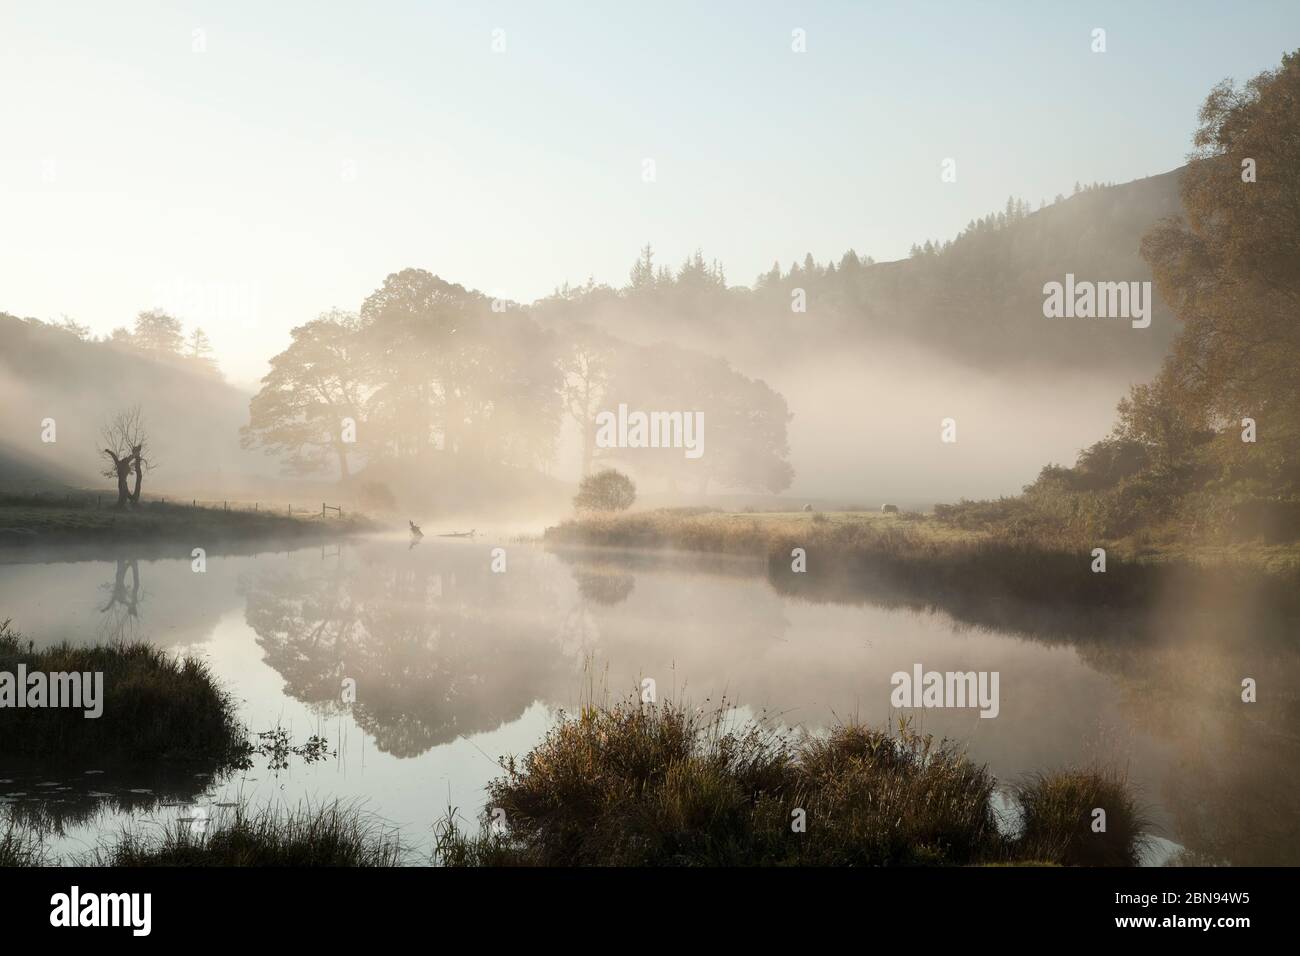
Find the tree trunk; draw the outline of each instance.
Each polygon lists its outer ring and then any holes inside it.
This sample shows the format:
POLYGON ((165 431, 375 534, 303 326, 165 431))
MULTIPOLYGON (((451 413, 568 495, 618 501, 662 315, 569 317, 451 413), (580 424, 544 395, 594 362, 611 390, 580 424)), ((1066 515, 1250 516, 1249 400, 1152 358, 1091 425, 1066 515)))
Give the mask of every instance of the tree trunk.
POLYGON ((109 449, 105 449, 105 454, 112 459, 118 487, 118 499, 116 507, 120 509, 125 507, 130 499, 130 493, 128 488, 127 479, 130 473, 132 455, 120 460, 117 455, 109 449))
POLYGON ((133 462, 134 466, 135 478, 134 489, 130 495, 130 501, 133 506, 138 505, 141 490, 143 466, 140 456, 140 448, 137 446, 127 460, 128 466, 133 462))
POLYGON ((350 476, 347 457, 347 452, 344 446, 340 444, 336 446, 336 451, 339 461, 341 475, 340 481, 345 483, 350 476))

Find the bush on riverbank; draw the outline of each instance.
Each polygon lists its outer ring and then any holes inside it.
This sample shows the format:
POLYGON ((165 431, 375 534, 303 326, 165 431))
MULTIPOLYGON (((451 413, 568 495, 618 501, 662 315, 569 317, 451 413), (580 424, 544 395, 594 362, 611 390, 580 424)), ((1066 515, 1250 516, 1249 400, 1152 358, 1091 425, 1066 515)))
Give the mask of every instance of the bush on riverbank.
MULTIPOLYGON (((905 725, 895 734, 846 723, 823 737, 791 737, 753 722, 730 726, 725 705, 708 714, 669 704, 644 706, 635 698, 608 708, 586 707, 576 716, 563 715, 541 744, 523 758, 504 760, 505 776, 491 783, 481 832, 467 835, 451 816, 439 826, 434 862, 454 866, 544 865, 944 865, 1041 861, 1057 844, 1012 840, 1000 834, 991 801, 996 780, 951 744, 913 733, 905 725)), ((1137 840, 1137 836, 1116 828, 1097 840, 1137 840)), ((1058 802, 1041 805, 1044 814, 1074 807, 1058 802)), ((1126 857, 1123 846, 1112 855, 1126 857)))
MULTIPOLYGON (((37 757, 48 762, 93 758, 97 762, 175 760, 220 760, 246 750, 244 729, 237 720, 235 702, 221 689, 205 663, 191 658, 175 659, 158 648, 142 643, 81 647, 65 644, 39 649, 11 630, 7 621, 0 625, 0 673, 12 674, 16 683, 19 664, 29 673, 103 675, 100 717, 86 718, 87 707, 5 707, 0 710, 0 757, 37 757)), ((83 701, 94 683, 83 683, 83 701)))
POLYGON ((1118 773, 1095 769, 1037 775, 1015 791, 1023 814, 1023 829, 1019 841, 1023 851, 1032 857, 1073 866, 1136 866, 1146 842, 1144 831, 1149 824, 1143 817, 1125 778, 1118 773), (1094 832, 1098 810, 1104 811, 1105 832, 1094 832))

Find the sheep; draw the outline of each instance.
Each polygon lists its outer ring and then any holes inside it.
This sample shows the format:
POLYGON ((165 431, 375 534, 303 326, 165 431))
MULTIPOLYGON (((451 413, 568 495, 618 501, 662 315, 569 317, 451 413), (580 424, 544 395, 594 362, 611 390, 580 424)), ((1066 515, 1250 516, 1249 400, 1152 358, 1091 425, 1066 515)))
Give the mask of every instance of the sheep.
POLYGON ((898 505, 886 503, 881 505, 881 513, 899 513, 898 505))

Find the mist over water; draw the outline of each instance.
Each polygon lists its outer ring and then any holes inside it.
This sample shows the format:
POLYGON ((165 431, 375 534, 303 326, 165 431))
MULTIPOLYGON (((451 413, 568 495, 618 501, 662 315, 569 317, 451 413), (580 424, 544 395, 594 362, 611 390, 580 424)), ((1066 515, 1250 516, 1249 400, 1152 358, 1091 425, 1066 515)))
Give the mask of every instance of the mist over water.
POLYGON ((796 477, 790 493, 876 508, 885 500, 925 509, 935 502, 1018 494, 1048 462, 1072 462, 1078 451, 1109 430, 1114 418, 1114 400, 1130 383, 1067 370, 1014 375, 978 371, 941 357, 895 347, 859 355, 827 355, 783 371, 778 387, 797 411, 789 429, 792 459, 808 463, 796 477), (950 416, 958 420, 957 442, 940 443, 941 422, 950 416))
MULTIPOLYGON (((849 866, 882 874, 879 891, 960 928, 998 908, 1001 930, 1086 867, 1095 888, 1158 878, 1126 868, 1300 866, 1300 256, 1300 49, 1300 6, 1196 0, 1085 5, 659 3, 643 9, 393 3, 298 12, 255 3, 131 12, 72 0, 0 11, 0 271, 0 867, 515 867, 849 866), (979 887, 938 905, 908 877, 938 866, 979 887), (84 677, 105 690, 91 720, 58 696, 84 677), (1023 873, 1014 893, 985 867, 1072 867, 1023 873)), ((295 929, 338 923, 306 880, 260 908, 295 929)), ((1074 892, 1070 916, 1099 917, 1149 903, 1074 892)), ((385 897, 382 914, 426 912, 385 897)))
MULTIPOLYGON (((1102 760, 1126 766, 1162 842, 1153 861, 1181 846, 1225 863, 1295 863, 1300 856, 1300 822, 1292 807, 1251 837, 1240 820, 1281 804, 1300 771, 1300 754, 1285 736, 1242 746, 1247 728, 1215 703, 1211 675, 1241 652, 1230 637, 1168 613, 1163 626, 1179 630, 1180 643, 1103 634, 1083 643, 972 627, 944 613, 884 609, 846 595, 842 601, 811 601, 774 590, 760 562, 742 559, 511 547, 508 575, 493 574, 483 543, 429 540, 412 549, 401 538, 389 537, 321 547, 213 558, 208 577, 193 574, 187 560, 126 560, 141 579, 129 635, 205 659, 240 701, 240 716, 255 731, 284 727, 295 741, 322 734, 335 757, 274 772, 261 764, 223 780, 181 780, 99 766, 33 771, 4 767, 0 798, 21 812, 39 806, 56 821, 58 848, 77 851, 123 823, 157 820, 205 806, 214 818, 236 800, 268 804, 339 798, 357 800, 399 826, 412 847, 427 852, 431 822, 451 805, 475 815, 501 755, 521 754, 540 740, 557 711, 623 696, 652 676, 660 696, 704 707, 726 699, 743 705, 736 715, 816 732, 847 718, 882 724, 906 717, 921 731, 959 740, 1008 787, 1045 768, 1102 760), (977 711, 891 708, 889 675, 916 663, 941 671, 992 670, 1001 673, 1000 716, 984 721, 977 711), (356 680, 358 701, 346 704, 339 693, 345 678, 356 680), (1168 720, 1166 697, 1183 694, 1177 720, 1168 720), (1262 778, 1254 768, 1264 745, 1272 772, 1262 778)), ((41 643, 96 643, 121 612, 104 599, 114 591, 118 561, 28 564, 4 575, 0 599, 21 611, 41 643)), ((1258 640, 1246 646, 1263 672, 1296 674, 1296 656, 1258 640)))

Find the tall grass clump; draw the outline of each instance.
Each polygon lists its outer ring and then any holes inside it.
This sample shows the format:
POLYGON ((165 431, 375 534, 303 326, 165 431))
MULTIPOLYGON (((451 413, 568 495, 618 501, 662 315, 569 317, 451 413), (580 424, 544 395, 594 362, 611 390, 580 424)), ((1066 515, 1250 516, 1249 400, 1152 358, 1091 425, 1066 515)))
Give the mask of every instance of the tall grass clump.
POLYGON ((45 845, 38 835, 29 829, 19 826, 16 821, 9 819, 0 826, 0 867, 35 867, 45 865, 48 861, 48 855, 45 845))
POLYGON ((821 739, 778 732, 757 721, 732 722, 726 704, 707 712, 668 703, 644 704, 634 697, 610 707, 585 707, 575 716, 563 714, 544 740, 521 760, 503 760, 505 775, 489 785, 489 807, 504 811, 504 828, 482 832, 466 836, 451 819, 440 828, 435 861, 447 865, 884 865, 963 864, 1003 858, 1006 848, 992 812, 993 777, 953 747, 902 728, 895 734, 846 723, 821 739))
POLYGON ((200 829, 185 821, 170 823, 157 832, 122 831, 115 843, 97 849, 90 863, 103 866, 234 867, 254 866, 289 867, 386 867, 400 865, 404 854, 397 836, 385 823, 362 812, 359 807, 334 802, 317 807, 303 805, 292 809, 268 807, 251 810, 242 805, 235 809, 231 820, 215 819, 200 829))
POLYGON ((1015 790, 1023 815, 1023 829, 1016 843, 1018 855, 1072 866, 1136 866, 1148 842, 1145 832, 1149 824, 1142 813, 1124 775, 1117 771, 1088 768, 1036 775, 1015 790), (1105 832, 1093 832, 1095 809, 1105 810, 1105 832))
POLYGON ((0 672, 16 673, 20 664, 31 672, 103 674, 102 715, 86 718, 84 709, 64 707, 5 708, 0 739, 0 757, 38 757, 46 761, 93 757, 98 761, 208 760, 234 753, 244 744, 244 731, 237 720, 235 702, 220 687, 205 663, 191 658, 178 659, 151 645, 139 643, 78 647, 65 643, 38 650, 3 623, 0 627, 0 672))

